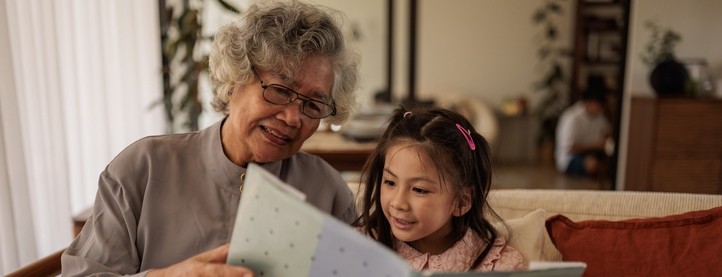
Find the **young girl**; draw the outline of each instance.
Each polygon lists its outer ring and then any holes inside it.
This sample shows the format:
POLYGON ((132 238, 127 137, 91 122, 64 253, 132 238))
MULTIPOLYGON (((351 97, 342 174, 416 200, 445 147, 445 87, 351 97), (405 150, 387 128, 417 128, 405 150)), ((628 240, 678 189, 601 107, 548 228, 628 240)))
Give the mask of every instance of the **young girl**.
POLYGON ((396 251, 416 270, 445 271, 505 271, 525 269, 526 265, 521 254, 507 244, 484 215, 491 214, 498 218, 485 201, 491 184, 491 169, 488 143, 463 116, 448 110, 435 108, 431 109, 406 110, 402 108, 395 111, 374 153, 365 166, 363 177, 365 188, 362 214, 354 224, 369 236, 396 251))

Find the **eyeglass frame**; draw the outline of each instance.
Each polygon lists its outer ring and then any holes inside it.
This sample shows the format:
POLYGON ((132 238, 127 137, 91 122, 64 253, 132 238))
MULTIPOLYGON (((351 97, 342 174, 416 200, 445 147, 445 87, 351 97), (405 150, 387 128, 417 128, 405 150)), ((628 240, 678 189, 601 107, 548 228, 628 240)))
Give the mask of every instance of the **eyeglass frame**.
POLYGON ((272 83, 266 83, 262 80, 254 67, 252 71, 254 75, 259 82, 260 86, 263 90, 262 91, 262 96, 265 101, 271 104, 276 105, 282 105, 286 106, 298 100, 302 100, 302 105, 300 108, 301 113, 308 117, 312 119, 322 119, 331 116, 335 116, 337 112, 335 105, 335 101, 331 100, 331 104, 326 103, 322 101, 314 99, 310 97, 297 92, 289 87, 283 85, 272 83), (267 98, 265 93, 268 87, 277 87, 292 92, 295 96, 288 99, 288 102, 284 103, 275 103, 271 101, 267 98), (309 102, 314 103, 319 103, 323 105, 331 108, 331 113, 325 116, 321 117, 313 117, 309 115, 305 112, 305 108, 309 102))

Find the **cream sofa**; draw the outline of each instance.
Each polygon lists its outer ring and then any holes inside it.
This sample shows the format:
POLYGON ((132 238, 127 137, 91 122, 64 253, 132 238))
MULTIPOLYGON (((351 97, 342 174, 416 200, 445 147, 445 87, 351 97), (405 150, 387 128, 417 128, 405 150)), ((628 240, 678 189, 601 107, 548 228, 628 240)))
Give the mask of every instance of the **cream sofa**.
MULTIPOLYGON (((545 220, 557 214, 563 215, 574 221, 597 220, 623 220, 627 219, 660 217, 693 211, 704 210, 722 206, 722 195, 658 192, 588 190, 515 189, 492 189, 487 200, 497 214, 506 221, 513 233, 510 244, 519 250, 528 261, 562 261, 562 255, 554 245, 544 226, 545 220)), ((362 189, 357 182, 350 182, 348 187, 358 196, 362 195, 362 189)), ((361 196, 356 198, 359 211, 361 206, 361 196)))
MULTIPOLYGON (((554 246, 544 227, 544 221, 553 215, 562 214, 575 221, 592 220, 621 220, 635 218, 659 217, 699 210, 704 210, 722 206, 722 195, 712 195, 672 193, 616 191, 559 190, 504 189, 490 191, 488 202, 498 214, 507 221, 513 232, 511 244, 520 250, 528 260, 557 261, 562 260, 562 255, 554 246)), ((65 250, 62 250, 11 273, 6 276, 54 276, 60 273, 60 255, 65 250)), ((350 182, 349 186, 356 195, 360 194, 358 183, 350 182)), ((709 258, 714 263, 718 263, 719 256, 709 258)), ((713 276, 722 271, 722 266, 713 276)), ((681 275, 673 272, 672 277, 681 275)), ((606 275, 600 276, 617 276, 621 274, 606 275)))
POLYGON ((488 199, 489 203, 497 213, 508 222, 514 233, 511 244, 518 248, 529 260, 562 261, 562 254, 555 248, 545 228, 539 229, 540 221, 557 214, 563 215, 574 221, 593 220, 621 220, 635 218, 663 217, 668 215, 679 214, 691 211, 704 210, 722 206, 722 195, 714 195, 675 193, 619 191, 509 189, 491 190, 488 199), (533 248, 541 248, 541 253, 533 253, 533 248))

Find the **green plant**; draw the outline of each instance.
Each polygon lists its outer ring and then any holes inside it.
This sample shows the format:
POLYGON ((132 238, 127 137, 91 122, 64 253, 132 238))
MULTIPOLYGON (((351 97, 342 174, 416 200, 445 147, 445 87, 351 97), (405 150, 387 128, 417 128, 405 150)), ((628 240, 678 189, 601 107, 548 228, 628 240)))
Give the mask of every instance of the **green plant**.
POLYGON ((539 104, 534 111, 539 117, 541 125, 538 140, 539 143, 548 140, 553 141, 558 118, 567 105, 567 92, 569 85, 567 82, 566 74, 563 64, 565 60, 569 58, 570 54, 568 49, 560 44, 558 23, 559 17, 564 14, 561 3, 565 0, 547 0, 544 4, 537 9, 533 15, 532 20, 534 24, 538 26, 539 30, 538 36, 539 46, 537 53, 539 60, 539 64, 542 68, 543 72, 542 77, 533 85, 536 91, 544 93, 539 104))
MULTIPOLYGON (((188 130, 198 130, 199 126, 198 121, 200 115, 203 111, 199 91, 199 82, 202 74, 208 70, 208 47, 202 47, 202 43, 207 43, 212 40, 212 36, 203 36, 203 10, 206 4, 204 0, 187 0, 175 1, 170 5, 166 5, 166 0, 159 0, 161 15, 161 36, 163 79, 163 97, 161 101, 164 107, 168 134, 176 131, 176 121, 183 120, 182 127, 188 130)), ((239 10, 224 0, 216 0, 223 8, 234 13, 239 13, 239 10)))
POLYGON ((650 30, 651 36, 642 53, 641 52, 640 57, 645 64, 652 67, 668 59, 675 59, 674 48, 681 40, 682 38, 678 33, 668 28, 664 28, 660 26, 655 22, 647 19, 644 24, 645 27, 650 30))

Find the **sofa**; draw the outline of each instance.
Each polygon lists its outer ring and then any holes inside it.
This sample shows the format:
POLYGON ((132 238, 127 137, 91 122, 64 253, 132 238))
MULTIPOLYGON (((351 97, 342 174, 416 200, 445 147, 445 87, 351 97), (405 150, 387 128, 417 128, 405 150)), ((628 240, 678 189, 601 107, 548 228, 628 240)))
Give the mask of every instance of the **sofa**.
MULTIPOLYGON (((722 254, 722 240, 716 237, 722 233, 722 195, 649 192, 615 191, 511 189, 496 189, 489 192, 488 201, 494 210, 510 229, 510 244, 521 252, 528 261, 582 261, 588 265, 584 276, 722 276, 722 265, 719 261, 722 254), (674 240, 697 248, 673 253, 672 259, 654 256, 641 258, 646 251, 655 254, 662 252, 658 242, 670 244, 668 239, 655 233, 660 230, 669 236, 681 237, 674 240), (624 240, 641 241, 655 237, 657 243, 644 243, 634 249, 643 253, 624 252, 625 256, 619 257, 609 250, 619 249, 624 240), (567 228, 573 234, 579 231, 577 236, 557 231, 558 224, 567 228), (611 230, 606 236, 595 234, 599 230, 611 230), (705 248, 703 255, 697 255, 699 248, 705 248), (562 244, 561 240, 572 237, 577 240, 567 240, 562 244), (670 230, 670 226, 681 230, 670 230), (611 270, 606 267, 612 263, 611 270), (593 231, 590 237, 588 229, 593 231), (691 257, 693 262, 686 262, 691 257)), ((20 269, 7 276, 54 276, 60 272, 60 251, 20 269)), ((353 193, 359 194, 357 183, 349 183, 353 193)))
POLYGON ((488 201, 493 210, 507 223, 511 230, 510 244, 516 248, 530 261, 582 261, 588 265, 584 276, 722 276, 722 238, 716 237, 722 234, 722 195, 650 192, 571 190, 500 189, 489 192, 488 201))

